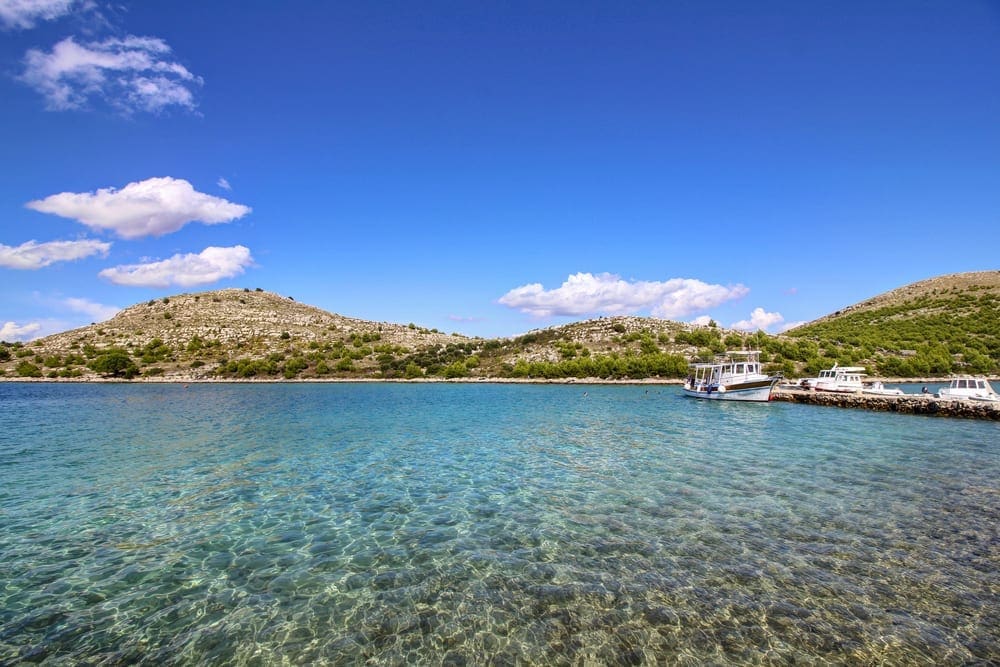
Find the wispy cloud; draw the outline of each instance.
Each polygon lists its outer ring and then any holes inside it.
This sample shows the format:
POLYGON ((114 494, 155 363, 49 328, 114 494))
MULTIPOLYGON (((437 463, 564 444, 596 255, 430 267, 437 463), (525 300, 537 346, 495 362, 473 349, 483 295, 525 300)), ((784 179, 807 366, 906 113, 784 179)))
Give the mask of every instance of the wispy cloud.
POLYGON ((752 312, 749 319, 741 320, 732 324, 730 328, 747 331, 765 330, 784 321, 783 317, 780 313, 774 312, 766 312, 762 307, 757 307, 752 312))
POLYGON ((225 223, 242 217, 251 211, 250 207, 196 191, 188 181, 169 177, 161 177, 130 183, 120 190, 106 188, 87 193, 61 193, 27 203, 27 207, 38 211, 76 220, 93 229, 113 231, 123 238, 130 239, 148 236, 161 236, 178 230, 188 223, 197 221, 207 224, 225 223))
POLYGON ((8 246, 0 243, 0 267, 29 270, 39 269, 61 261, 70 261, 84 258, 94 255, 106 256, 112 244, 95 240, 61 241, 55 241, 38 243, 32 239, 18 246, 8 246))
POLYGON ((498 301, 502 304, 539 317, 562 315, 576 316, 590 314, 624 315, 649 310, 653 316, 667 318, 681 317, 745 296, 750 290, 740 284, 727 286, 708 284, 696 279, 677 278, 664 281, 627 281, 614 274, 577 273, 569 276, 559 288, 548 290, 538 283, 521 286, 506 293, 498 301))
POLYGON ((81 4, 76 0, 0 0, 0 27, 7 29, 28 29, 32 28, 41 21, 54 20, 70 13, 76 5, 81 4))
POLYGON ((62 304, 70 310, 74 312, 86 314, 95 322, 101 322, 109 319, 115 315, 121 310, 118 306, 108 305, 97 303, 85 298, 79 298, 71 297, 63 300, 62 304))
POLYGON ((13 321, 7 321, 0 328, 0 341, 12 342, 25 341, 31 340, 39 335, 42 325, 36 322, 20 325, 13 321))
POLYGON ((232 188, 231 185, 226 178, 220 177, 217 182, 218 187, 231 192, 232 188))
POLYGON ((207 247, 200 253, 176 254, 169 259, 141 264, 123 265, 103 270, 98 275, 118 285, 150 287, 167 287, 171 285, 186 287, 211 283, 241 274, 253 263, 249 248, 238 245, 231 247, 207 247))
POLYGON ((136 112, 160 112, 170 107, 178 107, 193 111, 196 105, 193 91, 203 80, 170 57, 171 49, 164 40, 154 37, 128 36, 122 39, 110 38, 103 41, 78 43, 72 36, 60 41, 48 52, 32 49, 25 55, 25 68, 20 78, 45 98, 47 109, 57 111, 83 108, 95 101, 102 100, 126 115, 136 112))

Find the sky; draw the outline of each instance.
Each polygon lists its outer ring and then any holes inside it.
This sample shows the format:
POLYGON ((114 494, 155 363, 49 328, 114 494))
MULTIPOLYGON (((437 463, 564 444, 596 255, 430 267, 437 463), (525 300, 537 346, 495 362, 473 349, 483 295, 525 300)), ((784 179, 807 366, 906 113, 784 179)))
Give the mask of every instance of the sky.
POLYGON ((776 333, 911 282, 949 273, 1000 269, 1000 3, 996 0, 760 0, 413 2, 264 1, 0 0, 0 340, 23 341, 107 319, 123 307, 169 295, 232 287, 269 290, 342 315, 493 338, 600 316, 631 314, 776 333))

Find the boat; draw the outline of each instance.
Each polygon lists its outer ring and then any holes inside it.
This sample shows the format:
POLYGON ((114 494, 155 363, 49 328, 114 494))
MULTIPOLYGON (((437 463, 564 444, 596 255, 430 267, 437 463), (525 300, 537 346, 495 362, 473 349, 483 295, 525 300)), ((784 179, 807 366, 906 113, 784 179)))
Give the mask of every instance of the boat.
POLYGON ((899 396, 905 395, 901 389, 895 388, 888 388, 880 381, 863 382, 862 393, 868 395, 899 396))
POLYGON ((962 376, 951 379, 948 387, 941 388, 936 395, 939 399, 954 400, 972 400, 992 402, 1000 402, 1000 397, 987 380, 981 377, 962 376))
POLYGON ((769 401, 774 387, 782 378, 781 374, 770 376, 763 373, 759 359, 760 351, 749 350, 747 351, 731 351, 716 357, 712 363, 695 363, 690 366, 691 372, 683 387, 684 394, 690 397, 715 400, 750 401, 763 402, 769 401))
POLYGON ((830 369, 822 370, 819 377, 814 379, 809 386, 816 391, 843 393, 857 393, 863 389, 862 378, 865 374, 865 367, 841 367, 836 364, 830 369))

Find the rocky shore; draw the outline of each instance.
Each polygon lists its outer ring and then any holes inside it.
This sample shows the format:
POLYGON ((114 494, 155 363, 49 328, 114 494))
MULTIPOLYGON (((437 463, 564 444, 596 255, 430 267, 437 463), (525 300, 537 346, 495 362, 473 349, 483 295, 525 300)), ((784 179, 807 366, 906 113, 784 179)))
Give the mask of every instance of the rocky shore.
POLYGON ((968 400, 947 400, 936 398, 932 395, 910 394, 899 396, 876 395, 855 393, 840 393, 818 392, 798 389, 776 388, 772 396, 773 400, 815 405, 920 415, 993 420, 1000 421, 1000 403, 968 400))

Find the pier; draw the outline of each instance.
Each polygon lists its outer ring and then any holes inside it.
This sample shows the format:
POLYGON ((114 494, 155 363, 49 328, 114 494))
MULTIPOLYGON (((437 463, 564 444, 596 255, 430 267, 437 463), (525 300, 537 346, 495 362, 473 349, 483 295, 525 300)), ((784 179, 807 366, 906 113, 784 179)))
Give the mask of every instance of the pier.
POLYGON ((937 398, 932 395, 916 394, 907 394, 900 396, 848 393, 819 392, 801 389, 775 388, 772 394, 772 400, 817 405, 932 416, 993 420, 1000 421, 1000 403, 970 400, 950 400, 937 398))

